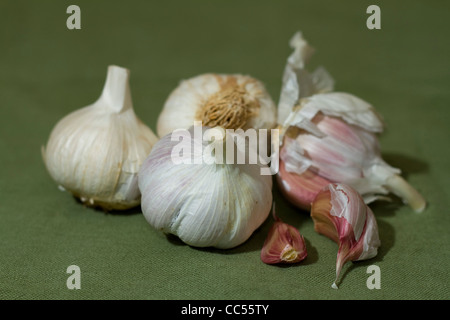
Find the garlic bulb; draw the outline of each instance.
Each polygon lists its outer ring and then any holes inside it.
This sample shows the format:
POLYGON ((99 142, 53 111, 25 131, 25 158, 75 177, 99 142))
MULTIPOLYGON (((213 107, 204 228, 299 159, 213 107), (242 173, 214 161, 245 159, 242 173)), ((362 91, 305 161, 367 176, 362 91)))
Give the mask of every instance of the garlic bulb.
POLYGON ((391 192, 402 198, 404 202, 419 213, 425 208, 425 199, 400 176, 400 170, 392 167, 382 159, 378 139, 376 134, 382 130, 382 124, 373 109, 365 102, 351 95, 342 93, 326 93, 315 95, 302 100, 301 104, 294 110, 285 122, 287 128, 283 145, 280 150, 280 170, 278 176, 281 186, 288 195, 307 208, 320 188, 331 182, 342 182, 350 185, 363 195, 365 202, 369 203, 386 195, 391 192), (296 186, 303 185, 301 189, 291 187, 292 181, 296 186), (306 183, 304 172, 311 176, 306 183), (300 193, 309 195, 304 198, 300 193))
POLYGON ((153 132, 136 117, 133 109, 129 85, 129 70, 116 66, 109 66, 106 81, 100 98, 93 104, 72 112, 57 123, 50 135, 47 145, 43 150, 43 158, 51 177, 64 189, 70 192, 88 206, 97 206, 107 210, 119 210, 128 209, 140 204, 140 193, 138 188, 137 179, 138 170, 158 139, 153 132))
POLYGON ((311 212, 311 216, 314 222, 315 231, 328 237, 339 245, 336 264, 336 277, 332 287, 338 289, 336 283, 342 268, 345 263, 349 261, 355 261, 366 260, 375 257, 381 244, 378 232, 378 228, 374 214, 371 210, 364 202, 358 192, 349 186, 344 184, 329 184, 318 193, 312 205, 311 212))
POLYGON ((224 128, 210 128, 198 126, 185 130, 178 130, 161 138, 156 144, 140 169, 138 182, 142 197, 141 208, 146 219, 155 229, 178 236, 186 244, 197 247, 214 247, 223 249, 235 247, 245 242, 269 215, 272 202, 272 176, 260 174, 260 164, 236 164, 218 161, 217 156, 218 148, 214 144, 220 145, 221 151, 227 143, 232 143, 223 135, 210 143, 205 138, 212 129, 224 133, 224 128), (181 154, 181 158, 176 158, 181 154))
POLYGON ((301 208, 309 209, 314 197, 323 187, 332 182, 346 183, 356 189, 364 198, 367 203, 383 198, 391 192, 398 196, 415 211, 420 212, 425 208, 425 201, 421 195, 400 176, 401 171, 397 168, 393 168, 382 159, 377 135, 383 131, 384 125, 380 116, 369 103, 351 94, 339 92, 329 92, 332 88, 332 80, 321 71, 321 77, 312 76, 304 70, 305 57, 300 54, 309 51, 306 41, 300 41, 297 33, 297 48, 287 63, 280 107, 284 116, 279 118, 284 119, 281 125, 280 141, 282 145, 280 149, 280 164, 277 180, 286 197, 301 208), (297 61, 294 66, 290 60, 297 61))
POLYGON ((272 129, 276 124, 276 106, 262 83, 258 80, 248 76, 237 74, 230 75, 222 74, 204 74, 182 81, 179 85, 170 95, 166 101, 157 123, 157 132, 160 137, 170 133, 176 129, 188 129, 197 121, 201 121, 203 126, 215 127, 220 126, 226 129, 241 129, 245 130, 249 128, 260 129, 272 129))

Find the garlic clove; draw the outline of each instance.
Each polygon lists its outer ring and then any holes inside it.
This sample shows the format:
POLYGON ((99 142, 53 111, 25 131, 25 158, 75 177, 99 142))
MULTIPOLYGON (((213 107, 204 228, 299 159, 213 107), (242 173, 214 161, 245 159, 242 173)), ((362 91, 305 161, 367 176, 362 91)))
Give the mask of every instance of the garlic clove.
POLYGON ((276 126, 276 107, 273 101, 262 82, 252 77, 238 74, 217 74, 207 73, 182 81, 179 85, 169 96, 158 119, 157 130, 158 135, 162 137, 177 129, 189 129, 197 121, 201 121, 203 126, 213 127, 220 126, 226 129, 241 129, 245 130, 249 128, 260 129, 270 129, 276 126))
POLYGON ((280 159, 279 170, 278 174, 276 176, 277 183, 284 197, 290 202, 296 206, 304 210, 310 210, 311 205, 317 194, 322 188, 330 183, 330 181, 323 178, 310 170, 307 170, 299 174, 286 171, 286 166, 283 160, 280 159))
POLYGON ((343 266, 349 261, 356 261, 369 259, 375 257, 377 254, 380 243, 378 232, 378 227, 372 211, 364 202, 362 198, 357 191, 347 185, 341 183, 339 184, 330 184, 321 190, 312 204, 311 211, 311 216, 314 222, 315 231, 331 239, 339 245, 336 264, 336 277, 332 287, 337 288, 336 284, 343 266))
POLYGON ((304 238, 296 228, 280 220, 274 212, 274 216, 275 222, 270 229, 261 251, 261 260, 267 264, 290 263, 296 263, 304 260, 307 256, 307 252, 304 238))
POLYGON ((46 146, 42 148, 43 158, 47 168, 51 176, 59 186, 70 192, 87 206, 100 207, 106 210, 124 210, 140 205, 140 194, 137 183, 137 174, 142 163, 157 140, 154 133, 136 117, 133 108, 129 85, 129 70, 116 66, 109 66, 106 81, 101 95, 95 103, 75 111, 66 116, 58 122, 52 131, 46 146))

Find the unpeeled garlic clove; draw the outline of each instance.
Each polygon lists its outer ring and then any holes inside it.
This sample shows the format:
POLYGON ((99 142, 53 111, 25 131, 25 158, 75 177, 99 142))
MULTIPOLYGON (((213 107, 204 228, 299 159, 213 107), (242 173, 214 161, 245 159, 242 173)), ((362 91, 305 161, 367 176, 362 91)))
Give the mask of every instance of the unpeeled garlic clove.
POLYGON ((252 77, 239 74, 217 74, 209 73, 196 76, 181 82, 178 87, 174 89, 167 99, 157 122, 157 134, 162 137, 177 129, 189 129, 197 121, 201 121, 203 126, 213 127, 219 126, 225 129, 241 129, 246 130, 250 128, 259 129, 273 129, 276 125, 276 106, 262 82, 252 77))
MULTIPOLYGON (((281 150, 281 155, 279 161, 279 170, 276 176, 276 180, 284 197, 293 204, 301 209, 309 211, 311 207, 311 204, 320 190, 331 182, 323 177, 308 169, 301 173, 296 173, 291 171, 285 166, 290 164, 290 160, 286 160, 289 155, 284 154, 291 149, 285 146, 281 150)), ((287 144, 290 138, 286 137, 285 140, 285 144, 287 144)))
POLYGON ((290 263, 296 263, 304 260, 307 256, 307 251, 304 239, 298 229, 282 221, 276 215, 273 211, 275 222, 270 229, 261 251, 261 260, 267 264, 290 263))
POLYGON ((51 176, 61 188, 70 192, 88 206, 100 207, 106 210, 125 210, 139 205, 141 198, 137 182, 137 175, 141 165, 158 139, 150 128, 141 122, 134 113, 129 85, 129 70, 116 66, 109 66, 106 81, 100 98, 93 104, 75 111, 66 116, 58 122, 52 131, 46 146, 42 148, 42 152, 45 164, 51 176))
POLYGON ((369 259, 376 256, 380 245, 377 223, 372 211, 364 202, 362 198, 356 190, 344 184, 330 184, 319 192, 311 207, 311 216, 314 222, 315 231, 331 239, 339 245, 336 264, 336 277, 332 287, 337 288, 336 282, 344 264, 349 261, 356 261, 369 259))

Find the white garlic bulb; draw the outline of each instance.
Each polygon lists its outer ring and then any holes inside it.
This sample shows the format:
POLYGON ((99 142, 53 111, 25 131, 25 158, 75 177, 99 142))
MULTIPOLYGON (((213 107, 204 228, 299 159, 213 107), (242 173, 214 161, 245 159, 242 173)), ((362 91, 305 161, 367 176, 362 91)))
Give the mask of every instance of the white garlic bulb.
MULTIPOLYGON (((230 164, 226 162, 221 164, 208 156, 210 145, 201 138, 192 137, 196 127, 192 127, 188 130, 181 130, 183 140, 187 142, 188 148, 183 150, 183 161, 174 161, 173 155, 179 153, 179 139, 172 140, 172 134, 166 135, 157 142, 141 168, 138 181, 142 197, 141 208, 146 219, 153 227, 166 233, 176 235, 186 244, 197 247, 214 247, 223 249, 235 247, 246 241, 252 234, 267 218, 271 209, 272 199, 272 175, 261 175, 261 164, 230 164)), ((200 131, 209 129, 201 126, 200 131)))
POLYGON ((51 176, 61 187, 70 192, 88 206, 97 206, 107 210, 122 210, 131 208, 140 204, 140 194, 137 183, 137 175, 141 165, 158 139, 152 131, 136 117, 133 108, 129 85, 129 70, 116 66, 109 66, 106 80, 101 97, 93 104, 72 112, 57 123, 51 134, 46 147, 42 150, 45 164, 51 176))
POLYGON ((270 129, 276 127, 276 106, 263 84, 258 80, 249 76, 237 74, 230 75, 209 73, 201 75, 182 81, 179 85, 170 95, 166 101, 157 123, 157 132, 160 137, 170 133, 176 129, 188 129, 197 121, 201 121, 203 126, 215 127, 220 126, 226 129, 241 129, 245 130, 249 128, 260 129, 270 129))

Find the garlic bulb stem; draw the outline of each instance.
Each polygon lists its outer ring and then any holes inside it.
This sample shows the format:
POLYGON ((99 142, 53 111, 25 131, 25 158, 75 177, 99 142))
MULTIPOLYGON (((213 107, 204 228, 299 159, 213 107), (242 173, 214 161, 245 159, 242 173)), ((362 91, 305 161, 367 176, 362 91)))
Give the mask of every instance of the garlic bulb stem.
POLYGON ((424 210, 426 206, 426 202, 422 195, 405 180, 401 176, 397 175, 393 175, 387 179, 387 188, 396 195, 398 196, 416 212, 420 213, 424 210))
POLYGON ((112 65, 108 67, 107 78, 101 95, 99 99, 94 105, 105 107, 116 113, 119 113, 131 108, 132 108, 132 101, 130 92, 129 81, 130 74, 129 70, 124 68, 112 65))

